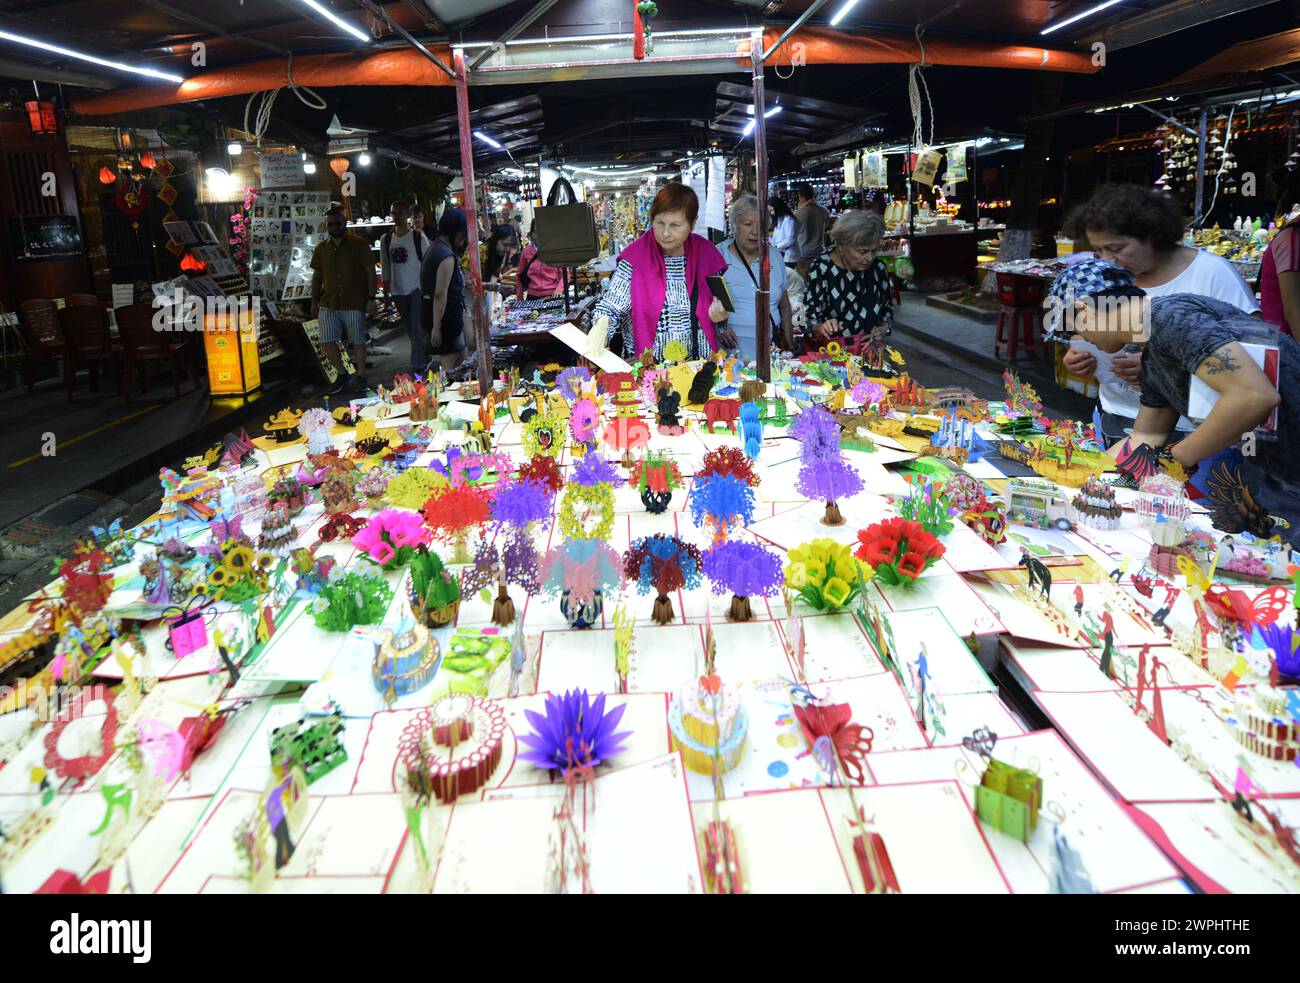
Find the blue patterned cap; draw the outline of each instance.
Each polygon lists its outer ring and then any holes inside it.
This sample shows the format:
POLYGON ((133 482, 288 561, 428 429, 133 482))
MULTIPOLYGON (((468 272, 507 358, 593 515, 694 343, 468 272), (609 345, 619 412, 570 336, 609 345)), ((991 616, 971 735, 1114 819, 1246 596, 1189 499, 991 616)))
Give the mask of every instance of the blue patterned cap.
POLYGON ((1045 305, 1048 309, 1044 321, 1047 337, 1059 332, 1062 311, 1073 309, 1074 302, 1116 288, 1134 287, 1135 283, 1134 275, 1124 268, 1106 260, 1091 258, 1067 266, 1053 281, 1048 290, 1045 305))

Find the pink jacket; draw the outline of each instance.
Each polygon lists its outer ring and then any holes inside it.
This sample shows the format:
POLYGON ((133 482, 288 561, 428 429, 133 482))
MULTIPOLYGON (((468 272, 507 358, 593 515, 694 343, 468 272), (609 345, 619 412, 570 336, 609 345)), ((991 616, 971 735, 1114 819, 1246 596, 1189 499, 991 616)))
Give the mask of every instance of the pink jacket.
MULTIPOLYGON (((666 270, 662 251, 654 237, 653 231, 648 231, 624 249, 619 258, 627 261, 632 267, 631 312, 634 352, 638 354, 653 346, 667 291, 666 270)), ((717 348, 715 327, 708 314, 713 296, 704 277, 724 272, 728 264, 720 252, 707 238, 691 233, 685 244, 687 290, 696 290, 696 316, 712 350, 717 348)))

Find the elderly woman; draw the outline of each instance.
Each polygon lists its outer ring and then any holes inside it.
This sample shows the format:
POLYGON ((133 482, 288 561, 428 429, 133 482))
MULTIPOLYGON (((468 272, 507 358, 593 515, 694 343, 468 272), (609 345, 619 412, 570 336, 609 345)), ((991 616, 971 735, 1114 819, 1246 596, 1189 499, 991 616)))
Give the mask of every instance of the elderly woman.
POLYGON ((774 341, 788 350, 793 350, 792 319, 790 302, 787 294, 786 271, 780 255, 774 247, 768 247, 770 266, 770 310, 760 323, 756 305, 756 292, 760 279, 761 254, 758 203, 755 195, 743 194, 736 198, 728 210, 728 216, 734 236, 718 245, 728 265, 724 275, 736 310, 728 318, 727 325, 735 339, 745 361, 756 359, 758 331, 765 330, 771 332, 774 341))
POLYGON ((649 349, 657 361, 663 360, 664 347, 673 340, 682 343, 690 358, 705 357, 718 347, 734 347, 736 338, 725 327, 715 328, 728 317, 725 307, 711 294, 705 277, 722 273, 728 265, 716 247, 705 238, 691 232, 698 215, 698 197, 689 187, 674 182, 659 189, 650 208, 651 229, 620 252, 613 276, 595 310, 595 316, 605 316, 622 331, 626 355, 630 361, 649 349))
POLYGON ((873 211, 849 210, 842 214, 830 231, 832 249, 815 260, 810 268, 805 296, 807 323, 811 326, 814 339, 820 343, 841 335, 852 337, 870 333, 872 342, 878 343, 889 333, 892 316, 892 294, 890 276, 883 262, 874 258, 884 232, 883 220, 873 211))

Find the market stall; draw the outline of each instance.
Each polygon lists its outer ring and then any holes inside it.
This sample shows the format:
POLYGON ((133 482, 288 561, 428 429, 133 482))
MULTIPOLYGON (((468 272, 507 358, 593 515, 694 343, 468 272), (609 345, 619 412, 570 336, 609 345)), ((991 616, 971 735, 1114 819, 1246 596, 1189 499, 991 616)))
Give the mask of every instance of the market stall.
MULTIPOLYGON (((901 350, 862 338, 785 357, 760 330, 751 364, 720 352, 696 359, 659 324, 668 295, 642 319, 653 341, 633 364, 581 327, 585 299, 508 300, 491 313, 475 233, 501 193, 481 176, 517 159, 545 206, 542 117, 559 102, 546 145, 594 167, 671 169, 703 184, 706 233, 729 195, 724 137, 751 143, 741 175, 756 191, 760 246, 767 239, 771 118, 790 128, 789 150, 822 135, 809 107, 770 88, 764 70, 823 5, 814 2, 788 27, 689 26, 655 33, 640 4, 632 34, 586 36, 573 9, 562 33, 533 23, 546 9, 437 44, 365 6, 392 46, 304 56, 214 69, 175 85, 84 96, 82 111, 106 113, 245 94, 276 85, 356 87, 388 124, 364 135, 411 167, 458 165, 468 229, 466 308, 480 343, 464 379, 402 374, 340 399, 307 395, 159 472, 161 507, 141 523, 89 529, 44 587, 0 619, 0 886, 7 893, 867 893, 1160 893, 1300 891, 1296 593, 1291 547, 1265 510, 1190 500, 1175 461, 1151 448, 1109 452, 1095 423, 1049 416, 1035 391, 1010 372, 993 400, 912 367, 901 350), (403 84, 447 95, 441 117, 395 120, 373 90, 403 84), (563 363, 498 366, 501 348, 543 342, 566 351, 563 363), (691 76, 738 72, 748 85, 686 85, 691 76), (511 85, 553 89, 472 101, 471 92, 511 85), (621 100, 617 120, 585 118, 597 103, 621 100), (575 87, 614 80, 576 104, 575 87)), ((922 34, 963 4, 945 4, 892 33, 805 28, 805 65, 908 62, 910 81, 931 64, 1094 73, 1086 53, 1041 47, 1047 11, 1014 14, 1024 46, 922 34)), ((924 216, 911 187, 890 224, 902 256, 936 276, 972 273, 980 229, 933 202, 924 216)), ((287 208, 289 263, 317 232, 318 201, 263 189, 251 208, 287 208)), ((592 202, 607 248, 646 225, 641 196, 592 202)), ((943 159, 932 133, 906 150, 908 180, 943 159)), ((760 247, 754 309, 768 310, 772 268, 760 247)), ((584 255, 558 264, 600 278, 600 235, 584 255)), ((959 23, 980 27, 993 6, 972 2, 959 23)), ((266 289, 294 290, 273 256, 266 289)), ((1003 269, 1043 279, 1048 266, 1003 269)))

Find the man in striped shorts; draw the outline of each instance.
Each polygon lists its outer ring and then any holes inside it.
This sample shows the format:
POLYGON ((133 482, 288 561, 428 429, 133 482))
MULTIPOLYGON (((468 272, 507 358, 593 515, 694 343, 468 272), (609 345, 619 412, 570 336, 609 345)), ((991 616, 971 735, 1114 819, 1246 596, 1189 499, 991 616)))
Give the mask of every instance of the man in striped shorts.
POLYGON ((342 209, 334 208, 326 218, 328 239, 316 247, 311 262, 314 273, 312 284, 313 314, 318 317, 324 350, 338 374, 338 380, 328 389, 329 395, 337 395, 350 387, 363 391, 367 388, 365 376, 367 334, 365 320, 367 312, 374 311, 376 284, 374 263, 368 243, 360 237, 348 232, 342 209), (352 377, 344 372, 337 345, 341 344, 345 333, 351 345, 357 373, 352 377))

